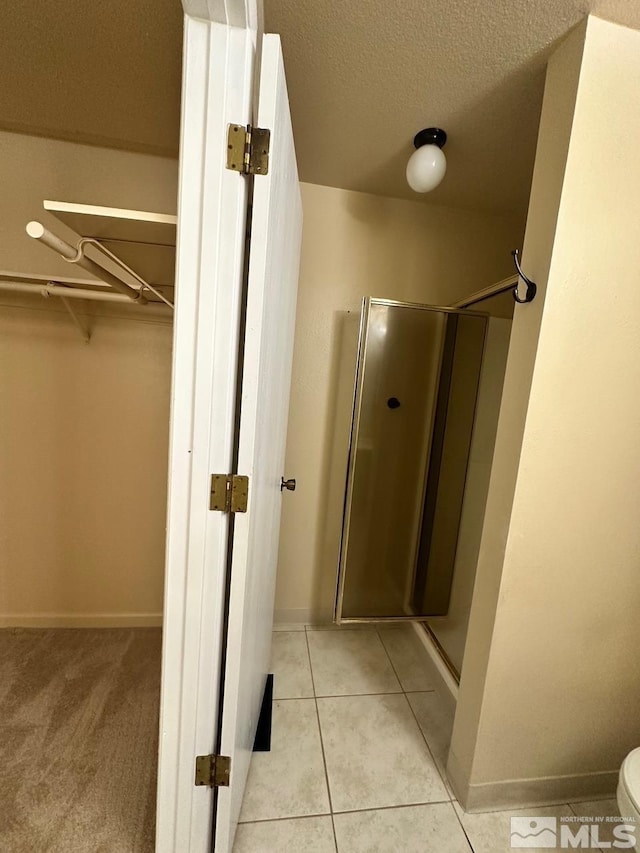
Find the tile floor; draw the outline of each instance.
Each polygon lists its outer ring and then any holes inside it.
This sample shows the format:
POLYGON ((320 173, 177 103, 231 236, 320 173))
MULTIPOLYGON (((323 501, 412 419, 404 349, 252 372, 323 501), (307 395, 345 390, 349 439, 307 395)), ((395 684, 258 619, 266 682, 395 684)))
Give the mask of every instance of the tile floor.
MULTIPOLYGON (((453 797, 444 773, 453 719, 435 688, 432 665, 410 625, 318 629, 297 625, 295 630, 276 630, 273 636, 274 705, 271 753, 254 753, 233 853, 443 853, 508 853, 510 846, 510 817, 519 815, 568 817, 617 815, 615 800, 568 804, 521 811, 465 814, 453 797)), ((608 841, 612 825, 604 824, 599 840, 608 841)))

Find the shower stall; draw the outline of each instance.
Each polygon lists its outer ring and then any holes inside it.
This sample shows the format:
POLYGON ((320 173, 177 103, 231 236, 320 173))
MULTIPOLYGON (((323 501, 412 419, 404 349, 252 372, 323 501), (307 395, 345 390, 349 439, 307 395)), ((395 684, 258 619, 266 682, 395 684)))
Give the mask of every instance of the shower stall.
POLYGON ((509 338, 510 320, 491 317, 488 313, 366 298, 363 302, 355 377, 348 465, 334 616, 337 622, 401 620, 424 620, 452 671, 459 677, 463 654, 509 338))

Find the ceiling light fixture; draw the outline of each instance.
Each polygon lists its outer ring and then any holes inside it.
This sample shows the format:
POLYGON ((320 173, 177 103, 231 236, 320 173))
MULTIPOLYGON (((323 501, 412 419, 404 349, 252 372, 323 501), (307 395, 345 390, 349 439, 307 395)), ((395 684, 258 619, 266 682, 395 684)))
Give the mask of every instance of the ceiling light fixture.
POLYGON ((447 136, 446 132, 438 128, 426 128, 415 135, 413 143, 416 149, 411 156, 407 164, 406 173, 406 178, 410 188, 416 192, 423 193, 429 192, 438 186, 444 177, 446 170, 446 158, 442 149, 446 142, 447 136))

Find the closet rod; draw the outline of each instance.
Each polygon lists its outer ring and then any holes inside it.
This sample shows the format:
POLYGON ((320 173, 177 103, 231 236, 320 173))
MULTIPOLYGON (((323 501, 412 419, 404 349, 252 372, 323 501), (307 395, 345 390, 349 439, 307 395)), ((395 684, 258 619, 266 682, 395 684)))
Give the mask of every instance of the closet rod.
POLYGON ((70 262, 75 263, 126 296, 129 300, 141 303, 147 302, 142 292, 131 287, 77 250, 72 246, 48 230, 39 221, 30 221, 26 227, 27 234, 31 237, 38 240, 70 262))
POLYGON ((467 308, 475 304, 512 289, 518 282, 518 276, 511 276, 493 285, 487 287, 474 293, 467 297, 454 303, 451 307, 455 309, 467 308))
POLYGON ((96 301, 130 303, 129 297, 119 293, 78 289, 52 283, 42 284, 29 284, 18 282, 0 280, 0 290, 32 294, 39 294, 44 297, 53 296, 68 298, 76 298, 96 301))

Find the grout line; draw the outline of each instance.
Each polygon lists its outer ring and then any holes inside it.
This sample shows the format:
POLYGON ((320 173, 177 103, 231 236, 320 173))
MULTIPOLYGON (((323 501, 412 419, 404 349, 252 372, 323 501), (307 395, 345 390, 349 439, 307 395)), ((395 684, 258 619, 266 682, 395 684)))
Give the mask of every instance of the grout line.
MULTIPOLYGON (((351 814, 359 814, 371 811, 377 811, 407 809, 419 807, 441 805, 450 805, 453 809, 453 803, 449 800, 438 800, 434 801, 424 801, 385 806, 375 806, 359 809, 350 809, 337 811, 332 814, 336 815, 351 814)), ((278 822, 296 820, 305 820, 320 817, 331 817, 332 813, 326 812, 303 815, 292 815, 274 818, 257 819, 245 821, 239 821, 239 825, 246 825, 278 822)))
MULTIPOLYGON (((319 697, 317 694, 311 658, 308 631, 305 627, 305 638, 318 725, 330 810, 335 848, 338 852, 337 838, 334 815, 339 814, 360 813, 384 810, 449 803, 455 815, 470 848, 473 852, 471 844, 453 804, 450 792, 442 773, 434 757, 425 734, 421 728, 390 655, 379 631, 374 625, 376 636, 383 648, 392 670, 397 680, 400 689, 393 693, 345 694, 319 697), (445 799, 425 802, 396 804, 386 806, 370 807, 359 809, 350 809, 343 811, 336 811, 332 802, 325 749, 320 720, 318 702, 318 698, 352 698, 356 696, 382 696, 380 695, 404 696, 412 716, 423 740, 436 771, 443 784, 445 799)), ((418 690, 409 693, 430 693, 436 690, 418 690)), ((272 820, 288 820, 297 818, 277 818, 272 820)), ((249 823, 268 822, 272 821, 250 821, 249 823)), ((279 701, 289 701, 283 698, 279 701)))
POLYGON ((450 800, 437 800, 433 801, 423 801, 412 803, 404 803, 395 805, 381 806, 374 806, 358 809, 352 808, 345 810, 340 810, 335 812, 336 815, 349 814, 359 814, 364 812, 389 810, 406 809, 416 807, 439 805, 452 805, 450 800))
MULTIPOLYGON (((407 697, 412 694, 438 692, 434 690, 405 690, 382 637, 376 627, 376 632, 395 675, 401 687, 401 692, 387 693, 347 694, 317 697, 307 630, 305 627, 305 637, 314 697, 291 697, 277 701, 292 701, 313 698, 315 703, 330 809, 330 813, 291 816, 255 821, 247 821, 246 823, 263 823, 287 820, 302 820, 312 817, 331 816, 335 848, 338 850, 334 816, 342 814, 355 814, 373 811, 390 810, 448 803, 452 809, 470 850, 473 853, 474 847, 462 820, 465 813, 460 805, 461 815, 453 804, 457 802, 454 795, 449 789, 446 778, 435 759, 427 738, 407 697), (375 696, 388 695, 395 696, 404 695, 408 705, 435 767, 445 787, 447 799, 441 800, 380 806, 336 811, 332 804, 327 765, 318 706, 318 698, 351 698, 355 696, 375 696)), ((486 812, 497 814, 513 812, 513 809, 496 809, 486 812)), ((571 803, 558 803, 551 806, 567 806, 570 812, 576 813, 571 803)), ((545 806, 536 806, 537 810, 545 806)))
POLYGON ((308 695, 302 696, 274 697, 274 701, 298 701, 304 699, 343 699, 378 696, 398 696, 403 694, 408 695, 418 695, 422 693, 432 693, 436 691, 412 691, 408 692, 400 690, 394 692, 388 690, 374 693, 359 693, 337 694, 323 694, 315 696, 308 695))
MULTIPOLYGON (((376 627, 376 632, 381 643, 384 649, 390 664, 402 689, 402 693, 409 708, 412 716, 422 737, 437 773, 441 780, 448 798, 448 801, 451 802, 451 796, 446 778, 440 769, 439 765, 436 761, 426 736, 419 722, 405 690, 381 635, 376 627)), ((436 692, 434 691, 423 691, 426 692, 436 692)))
POLYGON ((273 699, 274 702, 280 702, 308 700, 312 700, 315 698, 313 695, 309 696, 308 694, 304 696, 290 697, 278 697, 274 696, 273 699))
POLYGON ((374 625, 375 635, 378 641, 383 649, 388 660, 397 682, 400 689, 399 692, 405 695, 405 691, 401 680, 398 673, 388 652, 377 625, 374 625))
MULTIPOLYGON (((517 812, 527 811, 527 806, 521 809, 516 807, 517 808, 509 809, 490 810, 477 813, 478 814, 499 814, 512 815, 517 812)), ((460 815, 454 805, 453 801, 450 802, 458 821, 472 851, 474 851, 473 845, 465 828, 460 815)), ((571 803, 558 803, 545 806, 533 806, 532 809, 556 808, 560 806, 568 806, 569 810, 573 811, 571 803)), ((458 804, 463 814, 466 814, 459 803, 458 804)), ((596 848, 601 850, 604 848, 596 848)))
POLYGON ((461 818, 452 801, 450 801, 450 804, 455 816, 466 839, 469 846, 470 850, 474 853, 473 845, 466 830, 464 826, 461 818))
MULTIPOLYGON (((575 817, 582 817, 573 807, 573 806, 585 801, 578 800, 566 804, 575 817)), ((597 850, 603 851, 609 848, 598 846, 597 850)), ((597 800, 593 801, 586 801, 595 803, 599 801, 597 800)), ((603 798, 606 799, 616 799, 614 798, 603 798)))
POLYGON ((312 818, 325 817, 331 817, 330 812, 323 812, 321 813, 317 813, 302 815, 292 815, 274 818, 255 819, 248 821, 239 821, 237 826, 244 826, 254 824, 274 823, 277 822, 297 820, 307 820, 312 818))
POLYGON ((333 809, 329 779, 328 774, 326 758, 318 707, 313 670, 311 659, 308 635, 306 627, 304 633, 309 663, 315 707, 322 753, 329 804, 334 842, 336 853, 338 853, 338 848, 333 809))

